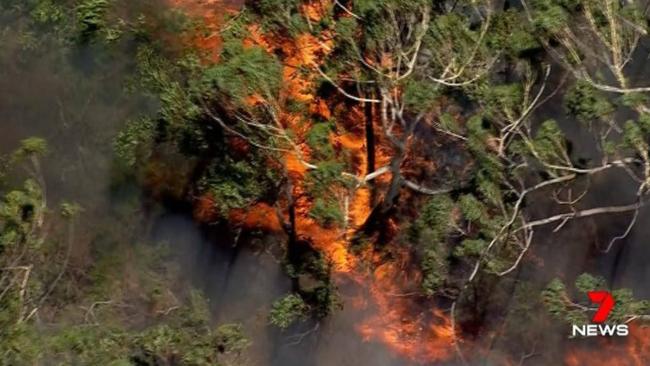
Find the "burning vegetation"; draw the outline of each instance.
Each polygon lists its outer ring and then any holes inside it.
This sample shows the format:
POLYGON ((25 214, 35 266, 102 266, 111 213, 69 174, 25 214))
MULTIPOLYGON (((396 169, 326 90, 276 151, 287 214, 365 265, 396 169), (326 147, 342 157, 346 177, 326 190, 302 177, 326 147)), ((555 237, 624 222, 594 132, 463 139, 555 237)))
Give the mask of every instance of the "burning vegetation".
MULTIPOLYGON (((84 0, 72 7, 86 48, 123 40, 135 54, 129 86, 155 98, 155 114, 129 121, 113 141, 118 166, 144 190, 149 200, 187 210, 205 232, 229 238, 234 256, 255 241, 283 268, 292 291, 268 306, 268 322, 290 333, 293 345, 318 332, 342 308, 353 308, 355 337, 387 349, 395 362, 411 364, 583 364, 642 365, 650 363, 649 336, 643 326, 650 308, 640 283, 616 278, 620 258, 633 243, 638 225, 644 220, 650 174, 649 76, 639 69, 647 51, 647 3, 604 0, 562 1, 283 0, 239 1, 211 0, 166 0, 171 13, 151 20, 144 15, 123 20, 110 1, 84 0), (610 290, 617 304, 608 322, 630 325, 630 336, 619 339, 568 339, 567 326, 587 323, 595 310, 583 294, 596 290, 610 290), (302 333, 301 322, 316 324, 312 329, 302 333)), ((144 349, 130 361, 200 364, 236 364, 245 346, 235 325, 218 332, 203 332, 205 317, 191 325, 206 356, 163 350, 144 349)), ((23 305, 26 281, 4 270, 0 283, 23 305)), ((40 1, 29 13, 44 24, 55 23, 50 2, 40 1)), ((18 226, 42 230, 29 216, 39 209, 33 204, 18 226)), ((12 233, 16 212, 0 217, 0 229, 12 233)), ((36 152, 26 148, 21 154, 38 163, 36 152)), ((20 305, 18 323, 29 320, 20 305)), ((22 257, 16 251, 6 264, 22 257)))
MULTIPOLYGON (((557 203, 577 207, 580 197, 574 200, 570 186, 579 169, 590 175, 625 163, 620 159, 587 168, 577 168, 556 121, 538 123, 531 112, 556 95, 563 83, 550 80, 551 64, 528 58, 524 52, 539 52, 548 46, 543 39, 504 48, 509 55, 501 60, 489 50, 515 29, 516 17, 549 16, 546 8, 500 13, 490 1, 474 8, 481 19, 471 18, 471 29, 464 29, 459 19, 473 6, 462 6, 449 13, 418 3, 377 5, 321 1, 299 3, 287 8, 284 19, 268 15, 276 9, 272 3, 245 4, 241 14, 254 14, 242 34, 244 47, 263 49, 281 61, 280 85, 274 95, 250 94, 245 109, 267 108, 273 127, 260 127, 258 119, 240 120, 246 128, 257 127, 279 141, 266 140, 267 146, 248 140, 260 149, 275 150, 285 176, 284 197, 277 197, 276 214, 282 223, 276 224, 268 205, 259 203, 246 209, 252 216, 271 215, 265 224, 260 219, 258 228, 278 232, 281 226, 290 237, 288 252, 296 242, 305 243, 325 256, 335 283, 351 282, 359 287, 359 296, 343 302, 368 312, 355 327, 364 340, 384 343, 399 356, 424 363, 464 358, 461 345, 463 324, 457 324, 449 308, 442 310, 440 301, 430 301, 433 294, 449 296, 452 310, 483 267, 494 276, 505 277, 520 266, 531 245, 535 226, 557 223, 564 226, 570 218, 614 212, 637 212, 640 204, 606 207, 534 219, 522 209, 527 195, 557 185, 553 195, 569 195, 557 203), (499 158, 530 164, 530 158, 538 160, 550 176, 534 183, 534 173, 508 178, 499 158), (517 81, 509 84, 490 76, 498 62, 517 62, 522 70, 510 72, 517 81), (408 205, 423 206, 420 195, 435 196, 429 200, 431 218, 410 209, 408 205), (461 101, 445 93, 454 88, 464 90, 475 102, 461 101), (389 16, 391 25, 367 24, 384 16, 389 16), (452 255, 465 271, 451 268, 447 257, 452 255), (499 187, 505 177, 521 187, 499 187), (404 219, 420 215, 422 220, 409 226, 404 219), (429 240, 420 249, 408 241, 429 240), (529 152, 515 152, 518 145, 528 146, 529 152), (434 184, 443 186, 434 190, 425 186, 434 184), (535 125, 539 131, 521 130, 535 125), (337 62, 348 67, 339 70, 337 62), (496 134, 490 124, 501 130, 496 134)), ((223 128, 237 130, 237 126, 218 120, 223 128)), ((568 364, 578 355, 565 358, 568 364)), ((250 223, 245 216, 238 222, 250 223)))
POLYGON ((632 327, 629 338, 624 340, 618 339, 605 339, 585 347, 578 345, 571 348, 566 354, 564 359, 564 363, 569 366, 574 366, 592 364, 596 365, 600 364, 607 365, 626 365, 634 366, 647 364, 648 356, 650 352, 648 341, 649 332, 647 328, 636 327, 632 327), (595 351, 594 348, 601 348, 603 351, 595 351))

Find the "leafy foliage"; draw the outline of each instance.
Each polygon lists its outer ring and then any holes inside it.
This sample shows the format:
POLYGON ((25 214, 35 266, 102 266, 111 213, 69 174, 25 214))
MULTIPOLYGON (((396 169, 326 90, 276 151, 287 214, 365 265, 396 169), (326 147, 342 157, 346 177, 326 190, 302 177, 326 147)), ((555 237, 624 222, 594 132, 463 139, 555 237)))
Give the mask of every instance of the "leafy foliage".
POLYGON ((19 161, 31 157, 39 157, 45 155, 47 152, 47 144, 45 140, 41 138, 37 137, 30 137, 21 141, 21 145, 12 155, 15 161, 19 161))
POLYGON ((442 287, 446 281, 448 269, 448 247, 445 239, 451 228, 452 220, 451 216, 454 205, 452 200, 447 195, 442 195, 430 199, 423 208, 417 220, 408 229, 408 238, 422 253, 420 261, 424 276, 422 285, 426 294, 430 296, 442 287))
POLYGON ((580 121, 587 122, 592 122, 613 113, 614 107, 602 93, 586 82, 578 81, 573 88, 571 88, 565 97, 565 104, 569 113, 577 117, 580 121))
POLYGON ((237 355, 251 344, 243 337, 241 324, 227 324, 214 329, 210 329, 204 308, 204 301, 198 293, 193 293, 190 305, 179 310, 177 315, 168 320, 168 324, 163 324, 140 331, 127 331, 117 328, 80 326, 67 328, 57 334, 47 337, 44 351, 49 351, 56 361, 66 363, 121 365, 130 365, 134 363, 142 363, 179 362, 185 365, 222 365, 228 356, 237 355))
MULTIPOLYGON (((581 305, 579 302, 584 302, 589 303, 585 296, 588 291, 603 290, 607 290, 606 282, 603 278, 584 273, 577 277, 575 281, 575 287, 581 294, 581 300, 577 303, 572 301, 568 290, 561 280, 555 279, 550 283, 542 293, 543 300, 547 309, 553 316, 570 324, 583 324, 588 323, 593 310, 586 305, 581 305)), ((639 300, 635 299, 630 289, 614 289, 611 292, 616 304, 607 321, 614 324, 627 322, 630 318, 644 314, 650 310, 650 302, 643 300, 639 300)))
POLYGON ((341 163, 336 161, 327 161, 319 164, 317 168, 310 171, 306 179, 306 186, 308 187, 310 194, 314 197, 326 197, 338 188, 342 186, 346 186, 349 182, 341 175, 345 166, 341 163))
POLYGON ((77 24, 79 35, 82 42, 86 42, 90 40, 96 32, 102 30, 106 25, 106 17, 108 8, 110 4, 108 0, 82 0, 76 8, 77 24))
POLYGON ((295 322, 301 320, 305 320, 309 307, 299 295, 293 294, 289 294, 279 299, 274 302, 269 315, 269 319, 270 323, 282 329, 286 329, 295 322))
POLYGON ((238 103, 246 104, 246 98, 256 94, 266 97, 278 94, 280 85, 281 67, 277 59, 260 47, 244 47, 240 39, 226 40, 221 56, 222 61, 204 70, 201 80, 201 86, 207 90, 214 88, 232 98, 238 103))
POLYGON ((126 126, 119 133, 114 140, 113 145, 114 150, 120 162, 130 168, 136 167, 136 162, 146 160, 149 156, 154 137, 155 127, 154 122, 148 118, 140 118, 140 119, 129 121, 126 126))
POLYGON ((323 198, 317 198, 314 203, 310 211, 309 215, 317 221, 324 227, 330 227, 333 225, 342 225, 344 221, 343 213, 340 211, 339 204, 336 200, 323 198))
MULTIPOLYGON (((581 179, 569 156, 570 144, 558 122, 534 117, 538 102, 552 102, 555 66, 576 67, 571 74, 579 80, 567 91, 558 83, 567 113, 590 126, 606 127, 595 150, 605 152, 603 159, 633 156, 635 163, 647 156, 650 125, 644 94, 636 90, 616 99, 593 85, 614 75, 585 78, 592 68, 583 49, 561 55, 573 23, 580 27, 585 7, 598 2, 537 0, 502 11, 480 1, 434 2, 421 0, 355 1, 315 4, 292 0, 247 1, 245 10, 227 19, 226 26, 211 35, 221 41, 217 50, 197 49, 192 37, 178 37, 184 44, 168 44, 160 29, 144 29, 145 15, 129 20, 120 17, 120 0, 30 1, 0 0, 0 6, 10 18, 19 12, 29 13, 29 20, 20 24, 16 45, 24 52, 40 52, 38 30, 55 33, 68 53, 75 42, 81 51, 128 36, 128 47, 137 51, 130 91, 145 91, 157 109, 153 116, 129 121, 112 143, 120 165, 143 174, 148 188, 180 179, 174 199, 191 201, 201 196, 225 220, 234 209, 248 209, 263 200, 295 214, 308 215, 325 230, 342 231, 351 197, 362 186, 380 199, 386 183, 384 174, 367 181, 356 177, 371 157, 350 156, 348 148, 331 145, 332 135, 362 132, 363 124, 337 120, 350 110, 367 110, 376 133, 377 165, 391 170, 390 188, 398 192, 377 207, 371 202, 369 221, 397 223, 408 229, 393 242, 393 232, 382 227, 370 252, 373 258, 388 257, 394 245, 408 244, 422 271, 422 290, 427 296, 446 295, 463 304, 464 288, 477 290, 469 296, 476 313, 482 313, 481 291, 489 292, 526 254, 532 229, 525 225, 539 210, 528 210, 533 199, 526 189, 560 176, 581 179), (326 100, 334 118, 314 117, 310 103, 291 96, 282 83, 293 66, 288 54, 305 39, 328 50, 328 58, 314 62, 332 79, 304 87, 318 100, 326 100), (307 143, 309 169, 295 191, 293 172, 287 172, 286 156, 307 143), (437 175, 437 167, 462 155, 468 161, 458 181, 437 175), (448 194, 434 194, 425 202, 412 183, 418 180, 422 187, 442 186, 448 194), (614 123, 622 104, 634 115, 622 130, 614 123), (297 210, 284 191, 309 201, 309 209, 297 210), (360 102, 364 97, 381 99, 381 103, 360 102), (419 194, 402 194, 412 187, 419 194), (557 62, 547 65, 551 52, 557 62), (467 286, 476 273, 475 286, 467 286), (411 147, 424 146, 423 153, 411 147)), ((35 302, 20 295, 47 292, 52 277, 65 282, 71 274, 37 269, 21 290, 21 272, 16 272, 4 299, 0 295, 0 355, 10 364, 31 364, 53 355, 51 362, 69 364, 239 364, 238 355, 249 345, 239 325, 212 327, 206 300, 196 291, 176 295, 168 287, 174 272, 164 260, 164 247, 148 250, 121 237, 119 249, 93 253, 86 286, 68 286, 60 292, 83 300, 84 320, 60 324, 61 329, 38 328, 28 315, 35 302), (136 326, 121 318, 123 303, 145 305, 150 313, 136 326), (130 285, 140 293, 137 302, 128 296, 130 285), (126 263, 136 268, 125 284, 126 263), (45 344, 41 350, 34 346, 37 333, 45 344)), ((33 137, 1 165, 26 164, 32 177, 23 186, 7 189, 0 203, 0 253, 8 258, 25 247, 37 264, 62 249, 39 231, 44 221, 73 223, 81 208, 64 202, 60 212, 45 209, 44 185, 38 174, 39 160, 48 150, 43 140, 33 137)), ((297 254, 290 247, 286 266, 297 290, 272 304, 269 323, 284 329, 309 316, 326 317, 337 303, 326 257, 311 247, 297 254)), ((560 280, 553 280, 541 295, 551 314, 572 322, 586 322, 589 311, 560 280)), ((624 289, 614 291, 618 304, 613 320, 622 321, 648 310, 648 304, 624 289)), ((623 32, 645 32, 645 18, 632 6, 612 3, 623 32)), ((584 274, 574 282, 578 293, 605 286, 604 280, 584 274)), ((613 43, 603 11, 594 5, 595 26, 605 34, 603 44, 613 43)), ((71 312, 67 295, 56 297, 54 308, 71 312)), ((313 67, 301 65, 298 76, 319 77, 313 67)), ((159 27, 180 34, 175 24, 164 23, 159 27)), ((291 239, 302 238, 296 228, 290 229, 291 239)), ((625 77, 616 86, 626 87, 625 77)), ((641 166, 630 165, 634 174, 641 166)))
POLYGON ((199 183, 199 187, 202 191, 206 191, 211 193, 215 200, 216 207, 220 213, 227 214, 231 208, 244 208, 265 195, 273 186, 274 176, 274 172, 264 169, 265 165, 263 161, 259 160, 246 161, 244 160, 235 160, 229 157, 225 157, 223 161, 217 162, 206 172, 204 177, 199 183))
POLYGON ((334 150, 330 142, 329 137, 330 132, 332 132, 334 128, 334 124, 327 122, 322 123, 316 123, 310 130, 307 136, 307 142, 312 150, 314 158, 320 160, 330 160, 334 158, 334 150))
POLYGON ((564 155, 567 150, 566 141, 563 133, 557 124, 554 120, 548 120, 542 123, 533 142, 534 150, 538 158, 545 163, 552 164, 556 164, 566 159, 564 155))
POLYGON ((408 107, 415 111, 426 111, 432 109, 436 100, 441 95, 439 85, 429 82, 431 81, 425 80, 417 81, 410 78, 404 87, 404 101, 408 107))

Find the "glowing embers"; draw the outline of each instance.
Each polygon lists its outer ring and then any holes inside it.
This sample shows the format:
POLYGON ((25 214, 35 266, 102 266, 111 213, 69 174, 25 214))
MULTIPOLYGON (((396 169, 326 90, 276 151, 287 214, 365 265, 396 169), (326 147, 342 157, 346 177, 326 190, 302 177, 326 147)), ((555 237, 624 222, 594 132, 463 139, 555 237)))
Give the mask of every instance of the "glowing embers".
MULTIPOLYGON (((384 343, 396 355, 421 363, 450 360, 454 355, 454 347, 455 337, 451 321, 448 315, 437 309, 431 308, 430 302, 422 299, 419 294, 418 285, 421 279, 421 273, 409 265, 411 256, 406 252, 399 252, 395 258, 377 266, 373 273, 364 280, 368 286, 368 296, 371 301, 355 301, 356 306, 367 307, 373 314, 362 320, 356 327, 364 340, 384 343)), ((380 257, 373 260, 380 261, 380 257)))
POLYGON ((570 340, 569 342, 578 342, 587 344, 571 344, 564 358, 565 365, 572 366, 595 365, 630 366, 645 366, 650 364, 650 328, 636 326, 630 324, 630 335, 626 337, 601 337, 597 339, 578 339, 570 340))
POLYGON ((199 49, 208 52, 206 62, 215 62, 218 60, 221 43, 220 31, 225 19, 225 14, 232 14, 236 13, 243 3, 243 0, 167 0, 172 7, 177 9, 181 9, 188 15, 202 19, 205 32, 192 32, 185 41, 193 44, 199 49))
POLYGON ((265 203, 260 202, 245 210, 241 209, 237 209, 231 210, 229 220, 240 225, 244 228, 262 230, 268 232, 281 232, 282 230, 280 219, 275 208, 265 203))

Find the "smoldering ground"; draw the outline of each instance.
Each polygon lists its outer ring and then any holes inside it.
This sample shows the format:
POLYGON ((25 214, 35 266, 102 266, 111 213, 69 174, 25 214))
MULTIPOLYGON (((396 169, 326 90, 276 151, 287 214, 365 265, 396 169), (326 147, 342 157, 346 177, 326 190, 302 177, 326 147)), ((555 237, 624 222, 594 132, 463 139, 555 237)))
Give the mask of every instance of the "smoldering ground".
MULTIPOLYGON (((279 261, 279 253, 267 245, 282 238, 243 238, 234 246, 232 236, 223 230, 199 228, 187 215, 167 214, 160 218, 154 226, 152 232, 157 241, 167 241, 172 244, 187 274, 205 293, 209 299, 216 323, 238 322, 243 324, 253 343, 247 357, 253 365, 311 365, 315 366, 336 365, 356 365, 360 364, 390 366, 410 365, 404 360, 392 355, 380 344, 364 342, 356 333, 355 326, 364 315, 345 305, 319 324, 311 321, 304 322, 282 331, 269 324, 268 315, 272 302, 291 291, 291 281, 284 272, 279 261)), ((346 299, 346 292, 356 292, 354 285, 341 283, 342 298, 346 299)))

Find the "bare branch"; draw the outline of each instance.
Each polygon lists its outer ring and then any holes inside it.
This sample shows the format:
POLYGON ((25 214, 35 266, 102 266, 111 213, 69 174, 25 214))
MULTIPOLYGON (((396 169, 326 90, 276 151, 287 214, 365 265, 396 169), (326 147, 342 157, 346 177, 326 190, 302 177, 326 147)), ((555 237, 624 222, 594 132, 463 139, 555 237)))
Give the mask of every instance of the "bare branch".
POLYGON ((429 195, 435 195, 447 193, 451 192, 454 189, 448 188, 434 190, 424 187, 409 180, 404 180, 404 182, 407 187, 412 189, 418 192, 429 195))
POLYGON ((359 20, 363 19, 362 18, 354 13, 342 4, 341 4, 339 0, 335 0, 335 4, 348 14, 359 20))
POLYGON ((364 98, 352 95, 346 91, 333 80, 325 73, 321 70, 319 66, 315 66, 315 68, 324 79, 325 79, 332 85, 342 94, 348 98, 359 102, 372 103, 380 103, 382 100, 368 98, 364 98))
POLYGON ((645 205, 644 201, 632 204, 619 206, 614 206, 600 207, 583 210, 567 213, 560 214, 530 222, 516 230, 517 231, 524 229, 527 229, 548 224, 569 218, 571 219, 580 218, 604 214, 617 213, 622 213, 637 210, 645 205))
POLYGON ((628 236, 634 226, 636 222, 638 217, 639 211, 637 208, 634 212, 633 216, 628 225, 626 229, 622 234, 617 236, 610 240, 609 244, 608 245, 605 249, 601 250, 602 253, 608 253, 616 242, 628 236))

